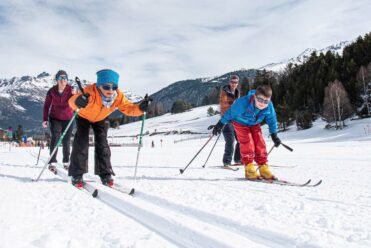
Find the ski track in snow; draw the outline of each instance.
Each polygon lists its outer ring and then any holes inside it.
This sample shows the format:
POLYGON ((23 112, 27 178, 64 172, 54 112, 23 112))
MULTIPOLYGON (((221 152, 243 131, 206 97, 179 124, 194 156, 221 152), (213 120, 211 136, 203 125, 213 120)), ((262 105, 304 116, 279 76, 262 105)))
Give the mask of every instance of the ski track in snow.
MULTIPOLYGON (((93 182, 93 186, 98 187, 99 191, 97 199, 119 212, 129 217, 173 243, 179 247, 240 247, 241 244, 257 247, 294 247, 296 242, 281 235, 272 232, 268 233, 263 230, 257 230, 255 227, 241 226, 236 222, 232 222, 222 218, 218 220, 218 216, 197 210, 185 211, 186 207, 171 203, 163 199, 147 195, 143 199, 147 201, 141 201, 142 197, 134 199, 130 196, 126 196, 116 192, 109 192, 108 194, 109 189, 93 182), (166 202, 166 204, 155 204, 159 202, 166 202), (233 227, 233 232, 229 229, 233 227)), ((67 174, 62 172, 62 178, 68 180, 67 174)), ((41 158, 45 162, 48 158, 41 158)), ((95 178, 86 178, 90 181, 95 178)), ((36 153, 31 155, 37 157, 36 153)))

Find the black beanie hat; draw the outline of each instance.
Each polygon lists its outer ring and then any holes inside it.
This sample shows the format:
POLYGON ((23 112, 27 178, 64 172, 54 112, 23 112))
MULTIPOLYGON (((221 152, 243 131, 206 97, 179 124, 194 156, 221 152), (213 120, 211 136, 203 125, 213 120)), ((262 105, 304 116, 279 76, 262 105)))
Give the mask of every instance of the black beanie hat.
POLYGON ((68 79, 68 73, 67 75, 66 71, 62 70, 59 70, 55 76, 55 80, 57 80, 57 78, 61 75, 66 75, 68 79))

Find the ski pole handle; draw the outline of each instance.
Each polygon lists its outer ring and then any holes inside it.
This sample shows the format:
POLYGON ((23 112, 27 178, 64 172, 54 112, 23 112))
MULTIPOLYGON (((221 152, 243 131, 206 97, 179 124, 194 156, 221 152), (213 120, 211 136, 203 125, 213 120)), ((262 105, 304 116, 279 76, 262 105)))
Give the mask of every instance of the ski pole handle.
POLYGON ((81 83, 80 79, 76 76, 75 78, 75 82, 76 82, 79 88, 82 93, 83 95, 84 93, 84 91, 82 86, 81 83))
POLYGON ((282 143, 281 144, 281 145, 290 151, 293 152, 293 149, 290 147, 282 143))

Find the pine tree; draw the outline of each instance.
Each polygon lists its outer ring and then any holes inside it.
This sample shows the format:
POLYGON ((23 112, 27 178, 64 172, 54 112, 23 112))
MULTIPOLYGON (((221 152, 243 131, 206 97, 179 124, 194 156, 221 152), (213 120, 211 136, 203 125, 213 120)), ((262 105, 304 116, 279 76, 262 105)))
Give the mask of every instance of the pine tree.
POLYGON ((240 95, 241 97, 246 95, 251 89, 249 82, 249 79, 246 77, 245 76, 242 80, 242 83, 240 85, 240 95))
POLYGON ((189 109, 193 107, 188 103, 183 100, 176 100, 173 104, 171 109, 171 113, 180 113, 184 112, 189 109))

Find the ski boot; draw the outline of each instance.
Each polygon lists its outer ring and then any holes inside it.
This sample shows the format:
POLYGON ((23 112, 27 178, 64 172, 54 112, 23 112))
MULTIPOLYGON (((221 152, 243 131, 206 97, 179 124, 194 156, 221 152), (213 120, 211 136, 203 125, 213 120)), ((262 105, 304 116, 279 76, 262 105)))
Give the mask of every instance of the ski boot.
POLYGON ((72 176, 71 182, 73 186, 74 186, 80 189, 83 188, 83 179, 82 175, 74 175, 76 176, 72 176))
POLYGON ((226 167, 230 167, 231 165, 231 163, 227 163, 223 162, 223 166, 226 167))
POLYGON ((56 163, 52 162, 54 163, 49 164, 48 168, 52 173, 57 174, 56 163))
POLYGON ((277 179, 271 172, 268 165, 266 164, 262 165, 259 165, 259 169, 260 175, 263 179, 268 180, 277 180, 277 179))
POLYGON ((68 162, 64 162, 63 164, 63 168, 68 171, 69 167, 69 163, 68 162))
POLYGON ((103 185, 105 185, 111 187, 113 186, 113 177, 112 179, 111 174, 102 174, 100 175, 99 175, 103 185))
POLYGON ((249 180, 257 180, 261 179, 259 175, 255 169, 254 164, 255 163, 250 163, 246 165, 245 166, 245 178, 249 180))

